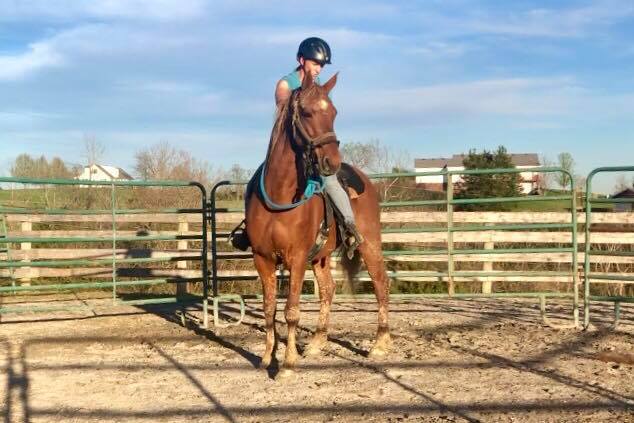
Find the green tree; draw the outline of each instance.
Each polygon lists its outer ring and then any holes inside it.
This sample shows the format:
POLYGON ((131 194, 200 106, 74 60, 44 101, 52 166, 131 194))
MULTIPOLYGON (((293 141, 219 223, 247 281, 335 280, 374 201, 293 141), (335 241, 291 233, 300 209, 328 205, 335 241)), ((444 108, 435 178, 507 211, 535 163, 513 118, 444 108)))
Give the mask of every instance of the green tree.
MULTIPOLYGON (((455 198, 487 198, 516 197, 521 195, 521 190, 520 186, 521 178, 519 173, 499 173, 495 174, 475 175, 464 175, 463 180, 459 185, 455 198)), ((511 158, 505 147, 501 146, 495 152, 491 152, 484 150, 481 154, 472 149, 463 161, 465 169, 469 170, 476 169, 495 169, 502 168, 504 169, 515 168, 511 158)), ((496 204, 470 204, 460 207, 465 210, 485 210, 489 209, 502 210, 507 210, 512 207, 511 203, 500 203, 496 204)))

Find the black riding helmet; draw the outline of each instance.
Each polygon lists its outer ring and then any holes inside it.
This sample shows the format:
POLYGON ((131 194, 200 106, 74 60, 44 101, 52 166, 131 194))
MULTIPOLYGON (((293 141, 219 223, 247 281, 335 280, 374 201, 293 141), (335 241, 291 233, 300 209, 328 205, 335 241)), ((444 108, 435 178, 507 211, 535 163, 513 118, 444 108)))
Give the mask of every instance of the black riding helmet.
POLYGON ((326 64, 331 64, 331 51, 329 46, 323 39, 315 37, 310 37, 300 43, 297 54, 297 59, 302 58, 312 60, 324 66, 326 64))

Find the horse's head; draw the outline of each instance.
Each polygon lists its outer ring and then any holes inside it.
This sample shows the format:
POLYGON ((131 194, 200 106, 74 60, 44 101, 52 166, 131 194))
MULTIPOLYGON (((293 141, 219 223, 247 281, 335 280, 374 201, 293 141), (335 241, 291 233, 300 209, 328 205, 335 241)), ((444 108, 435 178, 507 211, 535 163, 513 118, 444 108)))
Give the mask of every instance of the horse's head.
POLYGON ((315 160, 320 174, 326 176, 332 175, 339 170, 341 163, 341 156, 339 150, 339 142, 334 131, 334 121, 337 111, 328 95, 337 82, 337 74, 336 74, 322 86, 315 84, 311 78, 306 77, 301 89, 296 92, 292 98, 292 120, 295 143, 308 153, 309 160, 315 160))

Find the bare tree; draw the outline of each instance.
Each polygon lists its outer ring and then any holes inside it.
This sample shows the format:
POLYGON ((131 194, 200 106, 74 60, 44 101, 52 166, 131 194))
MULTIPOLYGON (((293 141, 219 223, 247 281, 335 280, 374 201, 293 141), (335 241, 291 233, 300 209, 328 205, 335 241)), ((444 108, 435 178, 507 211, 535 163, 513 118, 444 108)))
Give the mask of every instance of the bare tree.
POLYGON ((368 173, 381 173, 394 171, 395 169, 402 170, 409 168, 413 164, 409 154, 404 151, 397 151, 381 145, 379 139, 373 139, 366 143, 356 142, 347 143, 342 146, 341 151, 344 161, 368 173))
MULTIPOLYGON (((410 155, 405 151, 398 151, 381 145, 379 139, 373 139, 366 143, 356 142, 346 143, 341 150, 344 161, 355 166, 368 173, 379 173, 404 172, 412 167, 413 161, 410 155)), ((390 198, 397 201, 406 191, 392 189, 405 183, 401 178, 390 178, 384 179, 376 183, 383 200, 390 198)))
POLYGON ((634 187, 634 181, 630 182, 629 184, 625 174, 619 174, 616 180, 614 188, 615 193, 619 193, 627 189, 634 187))
MULTIPOLYGON (((567 152, 563 152, 558 155, 558 166, 567 171, 574 179, 575 175, 574 170, 575 162, 571 154, 567 152)), ((566 173, 557 173, 556 176, 556 181, 563 189, 567 189, 569 187, 571 180, 570 176, 566 173)))
POLYGON ((228 176, 230 180, 235 182, 240 181, 246 181, 250 178, 254 171, 244 168, 235 162, 231 167, 228 173, 228 176))
POLYGON ((10 169, 11 176, 16 177, 36 177, 36 173, 35 169, 36 165, 32 157, 28 154, 23 153, 16 157, 16 158, 10 169))
POLYGON ((86 160, 87 165, 91 166, 100 162, 103 158, 105 152, 105 148, 102 143, 99 142, 94 135, 90 135, 86 134, 83 139, 84 149, 83 156, 86 160))
MULTIPOLYGON (((557 174, 548 172, 546 173, 540 173, 538 179, 538 188, 540 192, 544 192, 547 190, 552 188, 554 184, 557 174)), ((547 168, 551 167, 555 167, 557 165, 550 158, 544 155, 540 160, 543 167, 547 168)))
POLYGON ((197 181, 205 184, 209 183, 211 169, 207 162, 198 160, 192 156, 189 152, 182 150, 177 150, 168 143, 164 141, 142 150, 138 151, 135 156, 136 163, 135 170, 142 179, 171 180, 197 181))

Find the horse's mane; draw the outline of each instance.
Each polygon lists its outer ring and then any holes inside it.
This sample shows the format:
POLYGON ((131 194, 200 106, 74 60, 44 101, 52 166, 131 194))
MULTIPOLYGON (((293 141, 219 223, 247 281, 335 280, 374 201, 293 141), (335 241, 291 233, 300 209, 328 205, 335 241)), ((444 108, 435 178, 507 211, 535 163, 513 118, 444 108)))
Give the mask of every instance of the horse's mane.
MULTIPOLYGON (((294 90, 287 99, 278 105, 274 119, 274 123, 267 152, 267 161, 276 144, 283 132, 287 129, 285 126, 289 113, 291 102, 297 94, 294 90)), ((314 84, 306 91, 305 95, 309 96, 316 87, 320 85, 314 84)))
POLYGON ((270 139, 269 145, 267 153, 267 160, 280 136, 285 129, 284 126, 289 111, 291 99, 293 96, 291 95, 283 102, 278 105, 274 119, 274 123, 271 134, 270 139))

